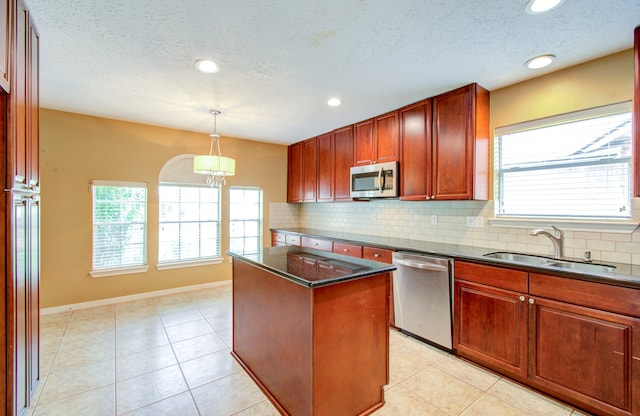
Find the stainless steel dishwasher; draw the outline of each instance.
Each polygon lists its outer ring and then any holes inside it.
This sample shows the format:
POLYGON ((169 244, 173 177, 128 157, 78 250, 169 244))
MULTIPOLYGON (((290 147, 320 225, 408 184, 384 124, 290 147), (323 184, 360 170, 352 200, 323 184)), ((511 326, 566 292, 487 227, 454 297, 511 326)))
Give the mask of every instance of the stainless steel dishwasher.
POLYGON ((452 273, 452 259, 448 258, 407 252, 393 252, 393 264, 398 267, 393 273, 393 284, 395 325, 403 332, 450 351, 452 350, 452 292, 453 288, 452 273))

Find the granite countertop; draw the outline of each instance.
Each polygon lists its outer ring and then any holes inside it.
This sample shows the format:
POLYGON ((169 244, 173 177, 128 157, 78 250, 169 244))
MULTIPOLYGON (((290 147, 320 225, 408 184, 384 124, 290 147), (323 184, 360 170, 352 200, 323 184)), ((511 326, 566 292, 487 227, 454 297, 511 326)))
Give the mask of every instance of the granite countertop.
POLYGON ((295 283, 311 288, 341 283, 395 270, 396 266, 384 263, 311 249, 294 246, 264 247, 258 253, 246 255, 230 251, 226 253, 234 258, 248 263, 295 283))
MULTIPOLYGON (((589 271, 574 270, 553 266, 528 264, 505 260, 496 259, 485 256, 486 254, 506 250, 498 250, 487 248, 466 246, 396 238, 322 230, 301 228, 275 228, 271 230, 303 235, 307 235, 355 244, 362 244, 399 251, 406 251, 451 257, 455 259, 477 261, 489 264, 504 266, 524 268, 528 270, 534 270, 543 273, 550 273, 576 279, 585 280, 640 289, 640 265, 606 262, 606 264, 616 268, 611 272, 599 271, 595 272, 589 271)), ((580 259, 565 258, 564 260, 580 262, 580 259)))

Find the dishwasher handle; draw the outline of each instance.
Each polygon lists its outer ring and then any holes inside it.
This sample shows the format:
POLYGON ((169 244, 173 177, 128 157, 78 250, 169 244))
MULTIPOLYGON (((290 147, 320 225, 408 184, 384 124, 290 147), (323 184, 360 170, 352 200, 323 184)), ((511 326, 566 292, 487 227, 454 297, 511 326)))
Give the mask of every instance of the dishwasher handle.
POLYGON ((442 272, 443 271, 448 271, 448 267, 426 262, 420 262, 397 259, 394 259, 393 264, 415 268, 425 270, 442 272))

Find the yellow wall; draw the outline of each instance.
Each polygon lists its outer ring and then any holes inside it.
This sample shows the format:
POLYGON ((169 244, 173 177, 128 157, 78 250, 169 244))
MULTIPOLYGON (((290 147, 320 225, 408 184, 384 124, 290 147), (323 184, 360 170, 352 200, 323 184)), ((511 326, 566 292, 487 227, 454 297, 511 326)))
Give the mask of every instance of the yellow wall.
MULTIPOLYGON (((41 307, 44 308, 230 279, 232 267, 227 260, 221 264, 159 271, 154 267, 157 263, 158 229, 158 174, 164 163, 178 154, 208 152, 209 135, 43 109, 40 114, 42 205, 41 232, 41 307), (88 273, 91 269, 92 223, 92 203, 89 183, 91 179, 136 181, 148 183, 148 205, 147 258, 149 270, 145 273, 97 278, 91 278, 88 273)), ((263 245, 270 245, 269 223, 269 203, 286 201, 286 175, 287 153, 286 146, 222 137, 223 154, 236 159, 237 175, 229 178, 222 194, 222 252, 228 251, 228 186, 260 186, 263 190, 264 212, 263 245)))
POLYGON ((594 107, 632 100, 634 85, 634 60, 633 49, 625 51, 539 77, 497 90, 491 91, 491 123, 492 129, 517 123, 594 107))

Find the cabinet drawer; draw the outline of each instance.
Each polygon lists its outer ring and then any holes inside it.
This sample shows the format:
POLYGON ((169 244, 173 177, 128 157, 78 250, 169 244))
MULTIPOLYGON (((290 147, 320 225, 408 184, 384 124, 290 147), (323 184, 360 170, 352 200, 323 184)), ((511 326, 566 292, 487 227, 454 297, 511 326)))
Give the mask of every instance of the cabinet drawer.
POLYGON ((568 278, 534 273, 530 273, 530 288, 529 292, 531 296, 537 296, 569 303, 613 312, 636 317, 640 317, 640 290, 568 278))
POLYGON ((301 246, 303 247, 310 248, 318 250, 327 251, 331 252, 333 249, 333 243, 331 240, 327 240, 316 238, 305 236, 301 237, 301 246))
POLYGON ((287 245, 301 246, 301 237, 298 235, 290 234, 286 234, 285 237, 285 241, 287 245))
POLYGON ((474 282, 523 293, 528 293, 528 273, 523 271, 516 270, 505 268, 460 261, 454 261, 454 275, 455 279, 459 279, 474 282))
POLYGON ((392 263, 392 255, 393 251, 391 250, 365 246, 363 249, 363 258, 370 260, 372 260, 390 264, 392 263))
POLYGON ((333 242, 333 252, 339 254, 361 258, 363 251, 363 247, 359 245, 345 243, 337 242, 333 242))
POLYGON ((284 245, 286 242, 286 235, 282 233, 280 233, 272 232, 272 245, 284 245))

